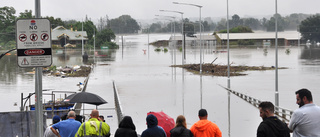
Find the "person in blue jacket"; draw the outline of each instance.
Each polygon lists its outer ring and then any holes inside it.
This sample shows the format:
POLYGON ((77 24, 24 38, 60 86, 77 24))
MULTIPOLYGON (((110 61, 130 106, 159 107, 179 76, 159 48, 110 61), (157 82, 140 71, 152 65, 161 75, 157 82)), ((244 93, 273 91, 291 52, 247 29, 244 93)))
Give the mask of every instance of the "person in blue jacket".
POLYGON ((163 128, 159 126, 158 127, 158 122, 157 118, 153 114, 149 114, 146 119, 147 123, 147 129, 142 132, 141 137, 166 137, 166 134, 163 128))

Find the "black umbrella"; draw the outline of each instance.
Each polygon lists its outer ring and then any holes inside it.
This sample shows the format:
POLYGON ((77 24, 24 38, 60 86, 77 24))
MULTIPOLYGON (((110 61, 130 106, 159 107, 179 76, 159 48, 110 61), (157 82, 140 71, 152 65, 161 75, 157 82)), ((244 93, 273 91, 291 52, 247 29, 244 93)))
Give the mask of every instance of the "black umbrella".
POLYGON ((96 106, 107 103, 104 99, 97 95, 92 93, 86 92, 78 92, 80 93, 75 93, 65 98, 64 102, 77 103, 84 103, 96 105, 96 106))

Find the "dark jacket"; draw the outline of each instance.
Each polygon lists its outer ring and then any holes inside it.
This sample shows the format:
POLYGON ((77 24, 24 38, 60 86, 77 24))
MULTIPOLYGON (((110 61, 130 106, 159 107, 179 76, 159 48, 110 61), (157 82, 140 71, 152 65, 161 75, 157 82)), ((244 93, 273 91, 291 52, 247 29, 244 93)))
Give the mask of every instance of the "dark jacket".
POLYGON ((172 137, 193 137, 193 135, 190 130, 185 128, 186 127, 181 126, 177 126, 179 127, 176 127, 170 130, 171 136, 172 137))
POLYGON ((135 130, 136 129, 131 117, 129 116, 125 116, 121 121, 119 125, 119 127, 116 131, 114 137, 137 137, 137 134, 135 130))
POLYGON ((285 123, 278 119, 277 117, 273 116, 271 117, 265 118, 260 124, 257 131, 257 137, 290 137, 290 131, 285 123))
POLYGON ((146 119, 147 123, 147 126, 148 128, 142 132, 141 137, 166 137, 166 134, 163 128, 158 126, 158 121, 156 117, 152 114, 149 114, 146 119))

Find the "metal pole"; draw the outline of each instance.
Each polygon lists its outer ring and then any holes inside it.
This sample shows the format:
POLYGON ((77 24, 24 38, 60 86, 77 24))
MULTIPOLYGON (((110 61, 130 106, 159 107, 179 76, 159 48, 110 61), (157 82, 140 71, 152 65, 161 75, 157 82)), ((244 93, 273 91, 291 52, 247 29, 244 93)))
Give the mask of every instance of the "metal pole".
POLYGON ((95 28, 94 31, 94 36, 93 34, 94 40, 94 64, 95 62, 95 28))
MULTIPOLYGON (((43 116, 42 93, 42 67, 36 67, 35 76, 35 92, 37 96, 36 99, 37 99, 35 108, 36 110, 36 137, 40 137, 43 136, 43 116)), ((41 17, 40 4, 40 0, 35 0, 35 18, 39 18, 41 17)))
POLYGON ((176 47, 175 34, 175 19, 174 22, 174 28, 173 39, 174 43, 173 41, 174 45, 174 65, 176 65, 176 47))
POLYGON ((23 93, 21 93, 21 104, 20 111, 23 112, 24 111, 23 100, 23 93))
POLYGON ((277 22, 278 18, 277 7, 277 0, 275 0, 275 32, 276 30, 275 37, 276 37, 275 40, 275 66, 276 67, 275 70, 275 106, 278 106, 279 108, 279 99, 278 84, 278 30, 277 26, 278 28, 277 22))
POLYGON ((66 64, 66 34, 64 34, 65 41, 64 50, 65 48, 64 54, 65 52, 65 66, 66 64))
POLYGON ((182 42, 182 65, 184 65, 184 60, 185 62, 184 58, 185 60, 185 56, 184 52, 185 54, 184 50, 185 52, 184 45, 184 25, 183 14, 181 14, 182 20, 182 40, 181 38, 182 42))
POLYGON ((149 35, 150 31, 149 33, 150 29, 150 27, 149 25, 147 29, 148 35, 148 61, 150 56, 149 47, 149 35))
POLYGON ((82 33, 81 31, 82 37, 82 55, 84 55, 84 46, 83 33, 83 20, 82 23, 82 33))
POLYGON ((201 26, 201 7, 199 7, 200 17, 199 16, 199 21, 200 35, 200 74, 202 74, 202 55, 203 57, 202 52, 202 40, 201 31, 202 33, 201 26))
POLYGON ((183 12, 176 11, 164 10, 160 10, 158 11, 165 12, 172 12, 181 14, 182 22, 182 40, 181 38, 182 42, 182 66, 184 63, 184 50, 185 50, 183 46, 184 44, 183 38, 184 36, 183 32, 184 26, 183 16, 183 12))
MULTIPOLYGON (((228 66, 228 79, 227 83, 229 90, 230 88, 230 57, 229 42, 229 11, 228 0, 227 1, 227 51, 228 49, 227 53, 228 51, 227 57, 228 55, 228 62, 227 60, 228 66)), ((228 92, 228 136, 230 137, 231 126, 230 122, 231 124, 231 118, 230 120, 231 115, 230 110, 230 92, 228 92)))

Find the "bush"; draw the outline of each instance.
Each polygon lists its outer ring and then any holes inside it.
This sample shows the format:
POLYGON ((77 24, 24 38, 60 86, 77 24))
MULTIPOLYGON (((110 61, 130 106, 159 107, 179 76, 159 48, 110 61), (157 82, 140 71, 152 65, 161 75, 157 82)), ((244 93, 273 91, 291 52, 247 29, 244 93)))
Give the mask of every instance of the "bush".
MULTIPOLYGON (((229 29, 229 33, 253 33, 252 29, 248 27, 244 26, 239 26, 229 29)), ((219 33, 227 33, 227 30, 226 29, 224 30, 219 31, 219 33)))
POLYGON ((120 46, 113 42, 106 42, 102 45, 100 46, 105 46, 109 48, 107 49, 118 49, 119 47, 120 46))
POLYGON ((153 51, 160 52, 161 50, 161 48, 157 48, 153 51))
POLYGON ((255 41, 253 40, 238 40, 238 45, 254 45, 255 43, 255 41))

